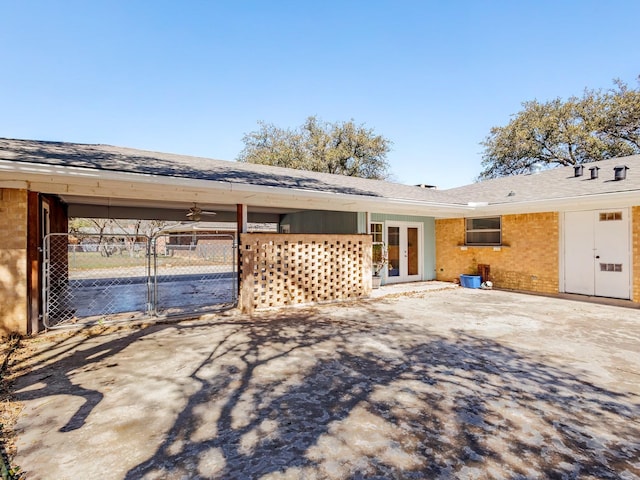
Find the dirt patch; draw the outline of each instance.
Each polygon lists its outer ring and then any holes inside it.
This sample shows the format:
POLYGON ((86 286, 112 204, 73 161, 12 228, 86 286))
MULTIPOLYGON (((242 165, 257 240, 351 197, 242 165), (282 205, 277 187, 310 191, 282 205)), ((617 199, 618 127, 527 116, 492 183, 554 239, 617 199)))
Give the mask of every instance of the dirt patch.
POLYGON ((12 382, 15 378, 15 374, 11 373, 9 368, 12 360, 17 354, 20 348, 21 336, 12 336, 1 343, 0 346, 0 395, 0 470, 3 476, 13 479, 18 472, 18 468, 12 467, 14 458, 17 451, 16 446, 16 437, 14 427, 22 410, 22 403, 13 400, 11 393, 12 382))

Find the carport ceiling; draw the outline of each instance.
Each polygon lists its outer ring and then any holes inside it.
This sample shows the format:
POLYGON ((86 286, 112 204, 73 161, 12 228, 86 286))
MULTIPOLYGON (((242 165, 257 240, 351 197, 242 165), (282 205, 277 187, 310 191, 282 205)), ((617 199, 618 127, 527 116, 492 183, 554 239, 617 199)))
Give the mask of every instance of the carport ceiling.
MULTIPOLYGON (((69 217, 122 218, 170 220, 180 221, 185 219, 187 211, 193 206, 193 202, 177 201, 165 202, 152 200, 66 195, 58 195, 69 207, 69 217)), ((300 210, 269 207, 249 206, 248 211, 249 221, 260 222, 277 222, 280 215, 300 210)), ((197 202, 198 207, 205 211, 212 211, 218 213, 215 217, 216 221, 236 221, 236 204, 225 204, 203 203, 197 202)))

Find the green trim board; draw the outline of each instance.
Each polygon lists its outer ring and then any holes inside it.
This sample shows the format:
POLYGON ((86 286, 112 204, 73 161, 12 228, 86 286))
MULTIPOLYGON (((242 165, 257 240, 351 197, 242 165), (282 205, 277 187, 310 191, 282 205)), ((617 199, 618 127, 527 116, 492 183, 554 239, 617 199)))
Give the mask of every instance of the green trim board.
POLYGON ((308 211, 302 211, 283 215, 280 220, 280 227, 288 225, 288 233, 328 234, 352 234, 359 233, 359 214, 355 212, 347 212, 327 211, 312 210, 308 211))
MULTIPOLYGON (((286 225, 289 233, 329 234, 342 234, 367 233, 367 214, 363 212, 343 212, 314 210, 291 213, 282 216, 280 222, 281 227, 286 225)), ((435 263, 435 219, 431 217, 426 217, 390 214, 370 213, 369 222, 409 222, 422 224, 423 228, 423 276, 422 280, 432 280, 436 278, 435 263)))

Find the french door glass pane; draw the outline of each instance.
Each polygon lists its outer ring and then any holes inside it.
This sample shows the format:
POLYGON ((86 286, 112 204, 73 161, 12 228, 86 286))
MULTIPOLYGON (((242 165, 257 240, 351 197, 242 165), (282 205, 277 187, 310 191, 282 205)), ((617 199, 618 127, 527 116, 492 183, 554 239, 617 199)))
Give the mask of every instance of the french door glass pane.
POLYGON ((418 251, 419 253, 418 236, 418 228, 413 227, 409 227, 407 230, 407 240, 408 262, 408 275, 419 275, 419 267, 418 262, 419 258, 418 251))
POLYGON ((388 275, 391 277, 396 277, 400 275, 400 231, 399 227, 390 227, 388 229, 388 254, 389 258, 388 267, 388 275))

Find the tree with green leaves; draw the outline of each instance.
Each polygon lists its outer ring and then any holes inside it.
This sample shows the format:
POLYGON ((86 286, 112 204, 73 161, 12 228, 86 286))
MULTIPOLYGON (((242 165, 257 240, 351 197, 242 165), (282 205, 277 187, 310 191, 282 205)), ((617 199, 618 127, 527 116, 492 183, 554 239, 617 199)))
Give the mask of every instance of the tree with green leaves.
POLYGON ((375 179, 384 179, 389 177, 389 165, 386 158, 392 142, 363 125, 356 125, 354 121, 330 123, 321 121, 311 115, 297 130, 279 128, 269 123, 259 122, 260 129, 244 135, 243 140, 245 146, 237 159, 238 161, 320 172, 375 179))
POLYGON ((480 180, 528 172, 535 163, 550 167, 561 165, 572 165, 640 153, 640 90, 631 89, 620 80, 614 80, 615 87, 609 90, 585 90, 583 97, 572 97, 565 101, 559 98, 547 102, 529 101, 523 103, 523 110, 516 114, 506 126, 493 128, 482 144, 484 148, 480 180))

